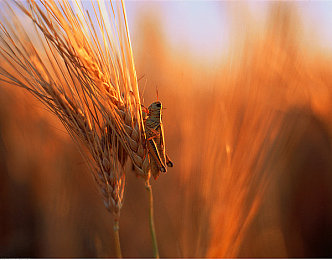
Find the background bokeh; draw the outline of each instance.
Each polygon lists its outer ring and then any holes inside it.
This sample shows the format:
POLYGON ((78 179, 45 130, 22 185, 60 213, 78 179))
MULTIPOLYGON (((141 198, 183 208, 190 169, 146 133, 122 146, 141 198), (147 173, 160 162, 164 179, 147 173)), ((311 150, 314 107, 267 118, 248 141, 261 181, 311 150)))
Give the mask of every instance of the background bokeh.
MULTIPOLYGON (((332 154, 331 145, 332 123, 332 65, 331 2, 260 2, 128 1, 126 5, 140 92, 146 107, 158 97, 164 104, 163 119, 166 135, 166 147, 175 167, 152 183, 155 197, 155 219, 161 257, 332 257, 332 154)), ((84 160, 58 120, 27 92, 4 84, 0 89, 0 257, 114 257, 111 215, 106 211, 84 160)), ((137 178, 127 163, 127 182, 120 224, 120 235, 124 257, 152 257, 152 250, 148 222, 148 200, 142 179, 137 178)))

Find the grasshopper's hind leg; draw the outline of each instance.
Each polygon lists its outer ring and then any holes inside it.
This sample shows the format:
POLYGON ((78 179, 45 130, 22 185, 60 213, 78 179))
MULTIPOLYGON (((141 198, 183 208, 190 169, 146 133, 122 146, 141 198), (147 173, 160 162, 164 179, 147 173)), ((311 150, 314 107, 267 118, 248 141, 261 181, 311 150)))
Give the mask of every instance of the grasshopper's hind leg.
POLYGON ((166 153, 166 163, 168 167, 173 167, 173 163, 170 159, 166 153))

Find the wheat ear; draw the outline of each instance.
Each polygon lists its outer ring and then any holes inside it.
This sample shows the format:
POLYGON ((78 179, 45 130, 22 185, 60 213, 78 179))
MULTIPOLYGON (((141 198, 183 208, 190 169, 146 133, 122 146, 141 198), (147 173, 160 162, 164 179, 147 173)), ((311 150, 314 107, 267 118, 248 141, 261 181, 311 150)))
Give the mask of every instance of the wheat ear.
POLYGON ((13 6, 6 3, 6 15, 1 14, 0 54, 3 60, 0 67, 1 80, 23 88, 30 92, 43 103, 60 119, 70 135, 79 146, 84 158, 86 158, 92 174, 99 187, 104 200, 105 206, 114 216, 114 228, 117 256, 121 257, 118 228, 124 190, 125 176, 123 168, 127 158, 131 159, 138 174, 148 181, 150 176, 149 169, 149 159, 144 148, 145 134, 136 76, 123 2, 110 2, 110 6, 105 6, 103 1, 91 2, 94 16, 84 10, 81 1, 69 2, 43 1, 37 2, 30 0, 25 4, 18 2, 13 6), (33 38, 26 31, 30 31, 17 16, 17 7, 35 28, 33 38))

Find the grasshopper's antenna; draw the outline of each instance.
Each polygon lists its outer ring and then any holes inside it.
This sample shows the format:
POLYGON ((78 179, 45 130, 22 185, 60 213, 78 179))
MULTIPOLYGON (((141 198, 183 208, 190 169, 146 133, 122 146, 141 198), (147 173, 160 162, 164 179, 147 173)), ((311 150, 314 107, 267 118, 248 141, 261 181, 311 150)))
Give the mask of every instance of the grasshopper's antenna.
POLYGON ((159 101, 159 91, 157 85, 156 88, 157 101, 159 101))
POLYGON ((143 104, 144 102, 144 94, 146 89, 147 83, 147 79, 146 77, 145 82, 142 92, 142 96, 141 94, 142 98, 143 104))

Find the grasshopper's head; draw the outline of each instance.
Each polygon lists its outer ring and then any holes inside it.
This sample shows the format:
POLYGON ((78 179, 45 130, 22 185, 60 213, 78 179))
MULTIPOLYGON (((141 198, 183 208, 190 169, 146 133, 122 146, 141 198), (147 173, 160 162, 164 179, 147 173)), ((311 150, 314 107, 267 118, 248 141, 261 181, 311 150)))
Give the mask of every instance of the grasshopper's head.
POLYGON ((150 114, 152 114, 156 112, 160 112, 162 109, 162 105, 160 101, 157 101, 153 103, 148 107, 149 113, 150 114))

